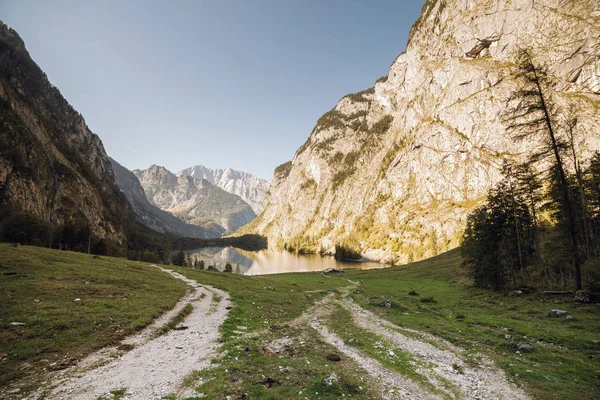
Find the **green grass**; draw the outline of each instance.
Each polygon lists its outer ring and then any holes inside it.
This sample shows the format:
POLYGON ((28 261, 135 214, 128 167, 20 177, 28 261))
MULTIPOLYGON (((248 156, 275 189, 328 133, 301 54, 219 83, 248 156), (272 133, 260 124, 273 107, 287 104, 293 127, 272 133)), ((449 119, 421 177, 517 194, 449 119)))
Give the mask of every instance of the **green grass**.
POLYGON ((188 303, 166 324, 159 329, 156 333, 157 337, 165 334, 169 332, 185 320, 185 319, 193 310, 193 305, 190 303, 188 303))
MULTIPOLYGON (((327 361, 326 355, 336 350, 323 341, 314 330, 292 321, 330 292, 342 293, 349 280, 364 282, 349 294, 361 306, 402 327, 430 332, 465 349, 472 363, 477 363, 477 353, 485 354, 507 373, 509 379, 524 387, 536 399, 600 399, 600 307, 596 305, 577 305, 568 298, 547 298, 534 294, 514 297, 504 292, 492 292, 474 288, 468 274, 460 269, 460 251, 452 251, 434 258, 405 266, 370 271, 350 270, 333 278, 314 273, 249 276, 176 268, 178 272, 198 281, 227 291, 233 302, 233 307, 222 327, 222 352, 212 369, 191 374, 185 381, 188 386, 197 388, 209 398, 237 398, 244 392, 251 398, 277 399, 282 398, 335 399, 343 396, 364 399, 379 398, 377 384, 345 356, 338 363, 327 361), (545 317, 550 308, 566 309, 574 318, 570 320, 545 317), (531 343, 534 351, 517 354, 519 342, 531 343), (329 387, 323 380, 334 372, 339 379, 329 387), (393 302, 390 310, 376 306, 383 298, 393 302)), ((87 255, 36 248, 0 245, 0 300, 4 306, 0 311, 0 352, 9 355, 0 365, 1 384, 73 357, 78 358, 141 328, 156 316, 173 306, 185 290, 186 285, 153 268, 120 259, 103 258, 96 260, 87 255), (9 326, 9 322, 25 322, 20 326, 9 326), (72 301, 81 297, 81 306, 72 301)), ((379 360, 387 367, 409 376, 416 373, 410 366, 408 355, 388 360, 373 345, 381 339, 353 325, 342 309, 331 315, 330 328, 364 353, 379 360)))
MULTIPOLYGON (((267 398, 294 398, 294 389, 306 391, 322 382, 324 372, 340 370, 352 382, 353 363, 348 362, 344 367, 334 364, 324 371, 313 363, 324 363, 323 356, 330 348, 309 330, 302 331, 286 323, 296 317, 328 292, 348 285, 347 279, 362 281, 361 293, 351 292, 351 296, 358 304, 395 323, 400 327, 412 328, 435 334, 466 350, 468 362, 478 363, 477 353, 485 354, 507 373, 509 379, 524 387, 535 399, 551 399, 568 398, 591 399, 600 397, 600 307, 593 305, 577 305, 569 299, 545 298, 539 295, 525 295, 515 298, 504 292, 495 292, 474 288, 468 274, 460 269, 462 259, 458 249, 427 260, 393 268, 363 271, 358 270, 346 271, 343 277, 328 278, 314 273, 247 277, 179 269, 186 275, 229 292, 234 302, 234 307, 223 327, 225 357, 215 369, 198 375, 211 382, 202 386, 202 392, 216 396, 220 389, 232 396, 240 391, 267 398), (310 346, 297 349, 311 363, 310 367, 297 362, 297 356, 277 356, 261 354, 261 342, 304 335, 310 346), (282 378, 278 365, 293 365, 295 372, 302 379, 285 381, 279 386, 264 391, 257 382, 262 374, 282 378), (573 320, 546 318, 549 308, 565 309, 574 316, 573 320), (533 352, 517 354, 519 342, 533 343, 533 352), (393 308, 387 309, 376 306, 383 299, 391 300, 393 308), (232 376, 239 376, 242 382, 230 383, 232 376), (256 333, 243 336, 239 331, 256 333), (408 295, 412 290, 419 295, 408 295)), ((346 339, 359 339, 359 343, 350 343, 391 368, 410 376, 411 372, 404 360, 394 360, 395 366, 371 350, 367 351, 373 339, 365 332, 348 323, 347 317, 341 312, 333 315, 337 333, 346 339)), ((311 393, 307 397, 319 397, 311 393)))
POLYGON ((120 389, 114 390, 106 394, 99 397, 98 396, 98 400, 119 400, 123 398, 127 393, 127 389, 126 388, 122 388, 120 389))
MULTIPOLYGON (((349 311, 339 306, 332 315, 327 324, 330 330, 339 335, 346 343, 359 350, 370 357, 378 361, 387 368, 395 371, 411 379, 429 392, 435 393, 443 398, 447 398, 446 394, 439 390, 429 382, 428 378, 417 371, 416 366, 422 369, 427 369, 431 367, 424 364, 416 364, 417 361, 410 353, 403 351, 391 342, 381 337, 376 334, 356 326, 353 322, 353 318, 349 311)), ((449 382, 446 382, 442 377, 436 376, 437 380, 444 383, 446 387, 455 393, 458 393, 456 388, 449 382)))
POLYGON ((330 291, 348 284, 346 280, 332 279, 328 278, 318 273, 302 273, 260 276, 247 276, 235 274, 226 274, 218 272, 201 271, 175 267, 176 271, 203 284, 207 284, 228 292, 234 302, 234 306, 222 327, 222 332, 225 339, 229 338, 238 326, 245 326, 249 332, 265 328, 285 322, 297 317, 317 300, 322 298, 330 291))
POLYGON ((429 332, 444 338, 474 354, 478 352, 487 355, 506 371, 510 379, 524 386, 537 399, 552 399, 567 398, 590 399, 600 397, 600 307, 596 305, 579 305, 572 302, 570 298, 545 298, 536 294, 513 297, 504 292, 492 292, 472 287, 472 283, 460 269, 461 260, 460 251, 455 250, 433 258, 401 267, 379 270, 347 272, 346 277, 355 280, 363 280, 362 293, 351 295, 358 304, 401 326, 429 332), (553 307, 568 311, 575 318, 571 320, 547 318, 547 311, 553 307), (533 352, 517 354, 517 345, 520 341, 533 344, 533 352), (376 303, 385 298, 392 302, 392 309, 379 308, 376 303), (435 299, 435 303, 420 301, 431 297, 435 299), (410 296, 409 291, 416 291, 420 296, 410 296), (512 332, 500 328, 511 328, 512 332))
POLYGON ((253 277, 177 268, 177 271, 204 284, 208 284, 227 291, 233 300, 234 306, 221 329, 224 342, 222 349, 224 356, 213 369, 192 374, 186 380, 187 386, 196 387, 209 398, 223 398, 246 393, 250 398, 273 399, 290 398, 337 399, 344 395, 364 399, 379 398, 370 379, 348 358, 336 363, 329 361, 325 357, 335 349, 322 341, 316 332, 288 322, 299 316, 317 301, 331 291, 349 283, 342 279, 333 279, 314 273, 290 274, 253 277), (292 344, 277 355, 269 350, 271 343, 282 339, 292 344), (333 371, 340 379, 329 387, 324 381, 333 371), (269 388, 263 383, 267 377, 278 381, 269 388))
POLYGON ((0 388, 18 378, 31 379, 34 386, 42 370, 66 367, 93 351, 105 346, 118 343, 122 338, 141 329, 165 311, 171 309, 185 292, 187 287, 185 283, 145 264, 117 258, 103 257, 95 260, 91 255, 24 246, 14 247, 7 244, 0 244, 0 344, 0 388), (12 321, 26 325, 11 325, 12 321))

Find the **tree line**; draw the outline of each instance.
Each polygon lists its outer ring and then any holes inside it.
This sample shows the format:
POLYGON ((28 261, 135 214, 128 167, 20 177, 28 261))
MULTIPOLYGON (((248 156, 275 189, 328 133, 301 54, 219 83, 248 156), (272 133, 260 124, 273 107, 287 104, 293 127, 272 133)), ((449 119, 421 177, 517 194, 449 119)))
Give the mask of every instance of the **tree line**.
MULTIPOLYGON (((216 272, 220 272, 216 264, 206 266, 205 261, 199 258, 193 256, 188 253, 186 253, 181 249, 172 255, 171 262, 172 264, 178 266, 186 267, 199 270, 204 270, 216 272)), ((222 272, 227 273, 233 273, 240 274, 241 272, 239 262, 235 268, 235 272, 233 266, 230 262, 226 262, 222 272)))
POLYGON ((18 205, 7 201, 4 188, 0 186, 0 242, 16 243, 91 254, 119 257, 148 262, 168 262, 171 249, 171 239, 150 230, 137 221, 130 218, 124 218, 125 230, 125 239, 122 243, 94 234, 87 220, 82 216, 78 217, 76 215, 60 224, 54 223, 22 210, 18 205))
POLYGON ((514 91, 508 100, 506 111, 503 116, 508 125, 508 134, 516 141, 527 141, 540 144, 523 163, 505 161, 502 172, 503 178, 488 194, 487 202, 468 216, 462 249, 466 264, 472 268, 476 286, 498 289, 509 286, 540 284, 552 287, 583 289, 583 266, 590 266, 586 281, 590 288, 597 289, 598 281, 592 269, 598 256, 598 239, 600 235, 600 151, 587 160, 580 160, 581 149, 577 148, 576 134, 583 130, 576 118, 553 98, 554 83, 543 67, 536 66, 528 53, 524 51, 519 55, 519 66, 515 75, 519 89, 514 91))

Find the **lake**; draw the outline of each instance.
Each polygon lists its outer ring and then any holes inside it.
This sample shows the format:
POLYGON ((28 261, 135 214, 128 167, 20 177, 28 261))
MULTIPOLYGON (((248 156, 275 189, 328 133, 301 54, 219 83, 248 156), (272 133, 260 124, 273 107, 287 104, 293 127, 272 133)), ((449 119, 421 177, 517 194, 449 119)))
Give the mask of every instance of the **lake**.
POLYGON ((259 275, 294 272, 301 272, 322 271, 329 268, 342 269, 354 268, 363 269, 372 269, 385 268, 389 265, 372 262, 339 261, 330 256, 322 256, 315 254, 300 255, 295 253, 264 250, 253 252, 236 249, 232 247, 209 247, 184 252, 194 260, 204 260, 206 269, 210 265, 214 265, 221 272, 227 262, 231 263, 234 272, 246 275, 259 275))

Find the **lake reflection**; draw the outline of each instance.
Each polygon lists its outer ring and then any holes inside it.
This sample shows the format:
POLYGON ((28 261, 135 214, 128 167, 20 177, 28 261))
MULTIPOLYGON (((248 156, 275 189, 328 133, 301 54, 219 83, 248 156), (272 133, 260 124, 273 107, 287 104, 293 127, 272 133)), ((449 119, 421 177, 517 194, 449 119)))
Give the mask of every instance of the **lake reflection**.
POLYGON ((312 254, 306 255, 299 255, 294 253, 263 250, 256 252, 243 251, 230 247, 212 247, 210 248, 202 248, 186 252, 194 260, 203 260, 206 268, 212 264, 221 272, 227 262, 231 263, 234 272, 249 275, 259 275, 294 272, 301 272, 322 271, 329 268, 343 269, 348 268, 358 268, 363 269, 386 268, 385 264, 369 262, 349 262, 339 261, 332 257, 312 254))

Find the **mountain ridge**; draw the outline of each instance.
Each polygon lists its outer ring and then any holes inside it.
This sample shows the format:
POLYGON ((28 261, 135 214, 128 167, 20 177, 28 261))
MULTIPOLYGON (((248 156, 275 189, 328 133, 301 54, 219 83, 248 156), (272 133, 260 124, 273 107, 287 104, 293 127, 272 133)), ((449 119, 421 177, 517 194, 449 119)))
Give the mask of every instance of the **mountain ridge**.
POLYGON ((144 190, 136 175, 121 165, 113 159, 109 157, 120 189, 126 196, 134 211, 143 222, 147 226, 160 233, 169 234, 181 237, 204 238, 216 238, 221 236, 225 230, 221 227, 215 224, 203 227, 196 225, 187 224, 175 216, 151 204, 148 200, 144 190))
POLYGON ((145 191, 146 197, 151 204, 178 217, 189 224, 204 226, 209 226, 214 223, 224 228, 224 233, 231 233, 254 219, 256 215, 250 206, 238 196, 224 190, 204 179, 199 180, 187 175, 175 175, 164 167, 155 164, 144 170, 137 169, 132 172, 136 175, 145 191))
POLYGON ((534 150, 535 143, 516 142, 506 133, 507 124, 502 120, 510 95, 519 85, 514 78, 519 52, 526 47, 535 62, 547 68, 553 80, 552 94, 560 106, 578 118, 576 142, 583 155, 600 148, 598 109, 600 105, 600 47, 596 38, 600 35, 600 5, 592 1, 564 2, 553 0, 532 3, 524 0, 508 3, 491 1, 427 0, 419 19, 412 28, 407 48, 391 65, 388 76, 378 79, 372 88, 343 97, 334 108, 319 119, 305 144, 298 149, 292 161, 276 169, 262 214, 242 231, 267 235, 271 246, 281 248, 296 243, 306 243, 315 250, 332 253, 337 242, 359 242, 363 256, 380 261, 404 263, 425 258, 458 246, 467 215, 482 202, 487 192, 500 178, 504 159, 520 159, 534 150))
POLYGON ((229 192, 239 196, 250 205, 257 215, 262 211, 262 203, 269 187, 269 181, 263 179, 249 173, 228 168, 222 169, 212 169, 199 164, 179 171, 176 175, 186 175, 194 177, 196 179, 205 179, 211 183, 229 192))
POLYGON ((117 187, 107 154, 99 137, 89 129, 83 117, 64 98, 58 89, 49 82, 47 76, 31 58, 23 41, 15 31, 0 21, 0 108, 2 114, 0 136, 0 184, 6 200, 19 205, 23 211, 50 223, 59 225, 77 220, 88 225, 94 235, 120 243, 125 241, 125 221, 129 211, 121 206, 121 193, 117 187))

